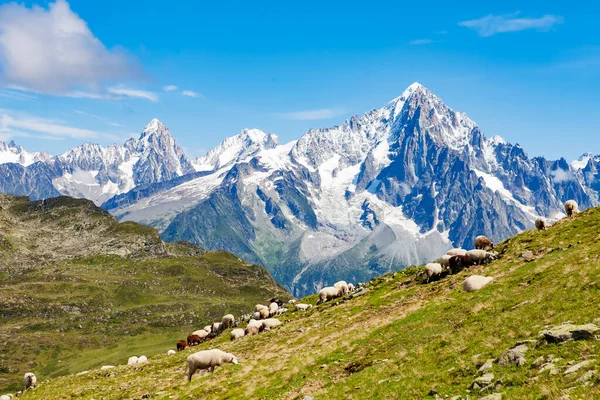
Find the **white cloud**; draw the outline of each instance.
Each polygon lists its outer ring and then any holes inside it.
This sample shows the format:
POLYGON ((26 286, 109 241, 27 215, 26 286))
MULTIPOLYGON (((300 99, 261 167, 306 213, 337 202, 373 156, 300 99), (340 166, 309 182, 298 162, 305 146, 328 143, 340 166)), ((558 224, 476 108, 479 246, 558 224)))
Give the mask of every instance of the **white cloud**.
POLYGON ((559 168, 555 170, 550 172, 552 176, 555 183, 562 183, 568 181, 575 180, 574 176, 568 171, 559 168))
POLYGON ((178 90, 179 88, 177 86, 173 85, 168 85, 163 87, 163 91, 169 92, 178 90))
POLYGON ((115 83, 138 78, 143 73, 137 61, 123 50, 118 48, 108 49, 90 30, 85 21, 72 11, 66 0, 56 0, 46 8, 35 6, 28 8, 22 4, 12 3, 0 5, 0 46, 1 82, 3 86, 38 93, 62 96, 96 98, 112 98, 105 94, 104 86, 108 83, 115 83))
POLYGON ((7 135, 19 136, 35 134, 40 134, 49 135, 55 138, 65 138, 67 137, 80 139, 85 138, 94 138, 98 136, 97 132, 91 130, 72 127, 56 121, 25 115, 11 115, 4 111, 0 111, 0 133, 7 135))
POLYGON ((430 39, 416 39, 418 40, 413 40, 408 43, 411 45, 424 45, 436 43, 437 41, 430 39))
POLYGON ((201 97, 202 96, 198 93, 190 90, 184 90, 182 93, 182 95, 195 98, 201 97))
POLYGON ((516 18, 519 12, 508 15, 495 15, 491 14, 479 19, 464 21, 460 22, 459 25, 476 31, 481 36, 486 37, 501 33, 523 31, 523 30, 534 29, 541 31, 547 31, 558 24, 562 24, 564 21, 563 16, 545 15, 539 18, 516 18))
POLYGON ((285 118, 295 120, 318 120, 331 118, 335 117, 340 116, 346 113, 346 110, 339 108, 328 108, 324 109, 314 110, 294 112, 280 113, 278 115, 285 118))
POLYGON ((158 102, 158 97, 155 93, 147 91, 140 90, 121 87, 111 87, 107 89, 108 93, 112 95, 124 97, 143 98, 154 102, 158 102))

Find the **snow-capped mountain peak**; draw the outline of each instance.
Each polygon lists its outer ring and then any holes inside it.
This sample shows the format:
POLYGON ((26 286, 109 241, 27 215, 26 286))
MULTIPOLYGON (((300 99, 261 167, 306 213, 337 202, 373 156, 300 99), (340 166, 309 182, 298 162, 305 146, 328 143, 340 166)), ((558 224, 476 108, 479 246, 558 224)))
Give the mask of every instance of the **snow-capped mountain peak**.
POLYGON ((573 169, 578 170, 582 169, 586 167, 589 161, 589 160, 594 158, 593 154, 589 152, 586 152, 576 160, 573 160, 570 164, 573 169))
POLYGON ((27 166, 39 161, 48 161, 52 157, 46 152, 29 152, 22 147, 18 145, 12 140, 8 144, 0 140, 0 164, 9 163, 16 163, 27 166))
POLYGON ((198 158, 193 162, 194 166, 197 171, 207 171, 219 169, 257 154, 261 151, 276 148, 279 144, 279 140, 277 136, 271 133, 266 133, 258 129, 244 129, 237 135, 227 138, 204 156, 198 158))

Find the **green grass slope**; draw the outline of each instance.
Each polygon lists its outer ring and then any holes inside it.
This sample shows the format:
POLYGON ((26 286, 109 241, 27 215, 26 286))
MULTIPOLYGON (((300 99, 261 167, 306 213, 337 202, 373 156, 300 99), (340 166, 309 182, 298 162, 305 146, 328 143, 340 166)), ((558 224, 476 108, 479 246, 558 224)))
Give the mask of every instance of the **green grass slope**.
POLYGON ((175 347, 175 342, 229 312, 239 315, 253 305, 272 296, 289 297, 262 267, 246 263, 227 252, 209 252, 188 243, 163 243, 154 229, 132 223, 119 223, 111 216, 88 201, 64 197, 33 202, 25 198, 0 195, 0 393, 22 389, 22 377, 25 372, 34 371, 40 380, 78 372, 108 364, 116 365, 126 363, 128 356, 143 354, 150 357, 175 347))
MULTIPOLYGON (((302 399, 308 395, 321 399, 425 399, 432 398, 478 399, 493 393, 501 393, 504 399, 599 399, 600 342, 593 339, 554 344, 541 341, 529 343, 523 366, 491 364, 493 386, 487 392, 472 388, 472 382, 484 374, 477 369, 488 359, 496 359, 506 350, 525 340, 537 340, 543 328, 568 322, 589 324, 599 317, 600 286, 600 209, 590 209, 573 219, 561 221, 547 231, 527 231, 498 245, 502 258, 486 266, 480 266, 429 284, 419 283, 419 267, 374 279, 365 294, 324 304, 306 311, 284 314, 282 328, 229 343, 227 333, 213 341, 171 356, 153 356, 146 365, 122 366, 110 371, 92 370, 87 375, 60 377, 24 394, 23 399, 292 399, 302 399), (218 368, 214 374, 200 373, 188 384, 185 379, 185 358, 194 351, 215 346, 235 354, 241 363, 218 368), (480 291, 469 293, 462 292, 461 285, 465 277, 473 274, 492 276, 496 279, 480 291), (540 372, 540 365, 552 356, 557 373, 540 372), (588 364, 573 374, 564 375, 567 369, 585 360, 588 364)), ((314 304, 315 295, 303 299, 314 304)))

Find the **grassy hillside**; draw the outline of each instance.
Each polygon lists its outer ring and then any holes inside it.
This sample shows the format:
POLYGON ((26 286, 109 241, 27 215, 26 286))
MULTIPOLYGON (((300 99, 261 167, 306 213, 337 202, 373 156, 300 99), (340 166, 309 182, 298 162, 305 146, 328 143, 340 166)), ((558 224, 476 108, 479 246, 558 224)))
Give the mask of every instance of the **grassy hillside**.
MULTIPOLYGON (((24 395, 22 399, 142 399, 210 398, 215 399, 302 399, 307 395, 325 399, 421 399, 434 398, 477 399, 493 393, 501 393, 504 399, 599 399, 600 342, 593 339, 554 344, 539 340, 539 333, 546 327, 568 322, 587 324, 599 317, 600 286, 600 209, 591 209, 570 220, 563 220, 545 232, 527 231, 497 246, 502 258, 488 265, 477 267, 430 284, 420 284, 419 267, 374 279, 363 295, 324 304, 308 311, 283 314, 284 327, 266 333, 229 343, 227 333, 214 341, 172 356, 161 355, 151 358, 149 364, 129 367, 122 366, 110 371, 92 371, 86 375, 62 377, 51 381, 24 395), (185 379, 185 358, 195 350, 215 346, 235 354, 241 363, 220 368, 212 375, 202 372, 188 384, 185 379), (522 366, 490 363, 488 371, 477 371, 487 360, 495 359, 518 343, 526 340, 528 349, 522 366), (496 280, 478 292, 466 293, 461 290, 462 281, 470 274, 492 275, 496 280), (472 387, 473 382, 480 377, 492 380, 487 391, 472 387), (582 361, 589 361, 579 371, 564 376, 566 370, 582 361), (539 372, 551 357, 555 373, 539 372)), ((315 295, 304 300, 315 304, 315 295)))
POLYGON ((42 380, 110 364, 123 364, 131 354, 152 356, 174 347, 176 341, 228 312, 239 315, 257 302, 276 296, 287 297, 286 293, 261 266, 248 264, 227 252, 206 252, 197 246, 186 243, 163 243, 154 229, 132 223, 119 223, 109 214, 85 200, 77 200, 65 197, 33 202, 25 198, 0 195, 0 389, 0 393, 20 389, 24 372, 33 370, 42 380))

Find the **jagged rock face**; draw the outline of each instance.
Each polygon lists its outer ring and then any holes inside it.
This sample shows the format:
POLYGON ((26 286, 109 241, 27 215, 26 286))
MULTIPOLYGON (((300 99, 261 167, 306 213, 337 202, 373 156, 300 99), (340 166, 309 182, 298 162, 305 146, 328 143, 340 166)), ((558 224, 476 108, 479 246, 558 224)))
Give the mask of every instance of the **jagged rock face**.
MULTIPOLYGON (((4 168, 10 168, 13 173, 0 177, 0 187, 4 187, 9 194, 27 195, 34 199, 41 199, 62 194, 80 198, 87 198, 99 205, 118 194, 127 192, 137 186, 167 181, 195 171, 191 163, 177 144, 164 124, 155 119, 146 126, 139 139, 129 139, 124 146, 112 145, 106 147, 96 144, 87 143, 70 150, 58 157, 51 157, 45 153, 28 153, 14 144, 8 147, 11 151, 19 151, 20 156, 19 160, 6 156, 10 163, 0 164, 4 168), (5 167, 14 163, 12 167, 5 167)), ((0 161, 2 155, 3 143, 0 143, 0 161)))
POLYGON ((88 145, 80 158, 68 156, 71 175, 84 168, 94 171, 96 182, 125 182, 134 189, 119 186, 119 194, 103 205, 118 218, 146 223, 158 228, 166 240, 189 240, 210 249, 224 248, 246 259, 265 265, 276 279, 298 296, 339 280, 362 281, 387 271, 431 261, 453 246, 471 247, 475 237, 482 234, 498 241, 531 227, 538 216, 557 218, 562 213, 564 200, 575 199, 583 209, 598 204, 600 158, 587 155, 569 165, 565 160, 549 161, 539 157, 531 160, 518 144, 510 144, 497 136, 487 139, 475 123, 464 114, 453 110, 424 86, 413 84, 383 108, 370 111, 331 128, 311 130, 294 142, 280 146, 276 136, 257 130, 245 130, 225 141, 192 164, 197 172, 189 173, 191 165, 163 125, 153 120, 139 139, 128 141, 124 147, 101 148, 88 145), (130 180, 116 179, 123 170, 131 171, 130 180))

